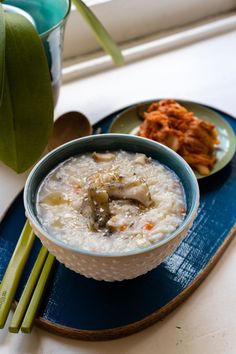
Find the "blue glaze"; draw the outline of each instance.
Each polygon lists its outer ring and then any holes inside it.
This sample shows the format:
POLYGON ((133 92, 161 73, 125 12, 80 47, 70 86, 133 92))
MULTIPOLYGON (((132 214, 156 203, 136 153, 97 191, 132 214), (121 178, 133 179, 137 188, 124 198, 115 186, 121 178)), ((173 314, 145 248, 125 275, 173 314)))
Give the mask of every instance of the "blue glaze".
MULTIPOLYGON (((209 262, 222 244, 236 221, 235 209, 236 191, 236 155, 233 159, 224 169, 212 176, 199 181, 201 200, 198 216, 186 239, 181 244, 177 250, 156 269, 141 277, 127 281, 112 283, 100 282, 83 277, 67 269, 57 262, 48 287, 40 308, 40 316, 49 321, 65 326, 85 330, 99 330, 123 326, 140 320, 165 306, 185 289, 199 274, 209 262)), ((20 194, 0 225, 0 280, 3 275, 25 220, 22 199, 22 194, 20 194)), ((18 299, 30 271, 40 245, 39 241, 37 240, 24 273, 16 298, 18 299)), ((107 128, 117 112, 95 126, 95 130, 99 126, 107 128)), ((227 120, 236 132, 236 121, 226 114, 216 111, 227 120)))

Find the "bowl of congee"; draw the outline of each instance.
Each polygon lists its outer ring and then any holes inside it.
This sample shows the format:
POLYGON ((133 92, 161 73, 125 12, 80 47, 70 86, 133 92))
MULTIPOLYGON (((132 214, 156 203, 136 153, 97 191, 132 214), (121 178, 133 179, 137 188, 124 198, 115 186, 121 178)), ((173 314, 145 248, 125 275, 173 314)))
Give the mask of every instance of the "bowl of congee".
POLYGON ((34 231, 46 248, 65 266, 83 275, 97 280, 114 281, 134 278, 147 272, 156 267, 177 248, 186 235, 196 216, 199 202, 199 189, 195 175, 184 159, 167 147, 149 139, 123 134, 102 134, 81 138, 65 144, 49 153, 34 167, 27 180, 24 192, 24 202, 27 216, 34 231))

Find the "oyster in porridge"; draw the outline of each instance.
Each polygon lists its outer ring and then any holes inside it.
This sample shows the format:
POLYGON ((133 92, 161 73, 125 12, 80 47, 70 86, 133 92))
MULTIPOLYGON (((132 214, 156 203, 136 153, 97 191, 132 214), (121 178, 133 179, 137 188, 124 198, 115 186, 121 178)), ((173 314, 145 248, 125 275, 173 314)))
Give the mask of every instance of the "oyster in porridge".
POLYGON ((121 151, 99 153, 101 152, 87 153, 73 157, 60 164, 48 175, 40 186, 37 198, 37 210, 38 216, 43 226, 51 235, 65 243, 84 249, 100 253, 126 252, 151 245, 166 237, 176 229, 185 217, 185 199, 182 186, 177 176, 167 168, 144 154, 127 152, 121 151))

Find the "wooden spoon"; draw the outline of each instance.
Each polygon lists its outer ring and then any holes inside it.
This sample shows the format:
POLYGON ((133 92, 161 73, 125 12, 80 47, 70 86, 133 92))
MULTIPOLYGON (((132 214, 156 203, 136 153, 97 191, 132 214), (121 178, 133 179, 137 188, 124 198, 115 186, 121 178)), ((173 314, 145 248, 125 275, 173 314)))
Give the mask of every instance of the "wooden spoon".
POLYGON ((92 127, 87 117, 83 114, 79 112, 75 111, 72 111, 65 113, 61 116, 55 121, 52 135, 49 140, 48 146, 48 150, 50 151, 65 143, 78 138, 92 134, 92 127))

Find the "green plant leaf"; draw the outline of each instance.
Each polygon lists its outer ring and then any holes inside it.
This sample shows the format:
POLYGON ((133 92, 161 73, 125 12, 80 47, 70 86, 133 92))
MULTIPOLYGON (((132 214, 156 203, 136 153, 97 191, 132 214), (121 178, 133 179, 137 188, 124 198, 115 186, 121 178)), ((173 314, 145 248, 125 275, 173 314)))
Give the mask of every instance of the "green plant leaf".
POLYGON ((113 60, 116 65, 122 65, 124 62, 124 60, 120 50, 115 43, 104 27, 101 23, 88 7, 85 5, 83 1, 79 0, 73 0, 73 2, 77 9, 86 21, 93 31, 98 41, 104 50, 109 54, 110 54, 113 60))
POLYGON ((1 105, 3 94, 4 81, 5 63, 5 20, 3 8, 1 2, 0 4, 0 39, 1 37, 0 44, 0 105, 1 105))
POLYGON ((45 54, 40 38, 31 23, 22 16, 10 13, 5 15, 6 31, 5 62, 4 88, 2 104, 0 107, 0 159, 6 164, 19 173, 23 172, 33 165, 41 155, 46 146, 53 127, 53 100, 50 75, 45 54))

